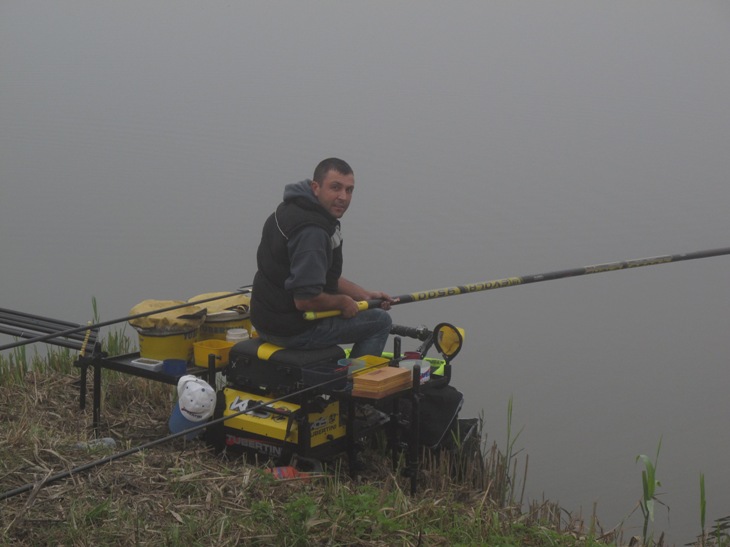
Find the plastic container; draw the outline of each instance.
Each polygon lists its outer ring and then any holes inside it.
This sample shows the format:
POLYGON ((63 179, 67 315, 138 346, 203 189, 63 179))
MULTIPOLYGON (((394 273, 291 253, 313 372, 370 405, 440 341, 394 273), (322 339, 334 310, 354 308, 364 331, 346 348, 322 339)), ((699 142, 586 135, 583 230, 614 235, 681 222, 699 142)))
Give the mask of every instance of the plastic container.
POLYGON ((210 339, 194 343, 194 364, 199 367, 207 367, 210 353, 216 355, 216 369, 225 366, 229 363, 229 353, 234 344, 233 342, 215 339, 210 339))
POLYGON ((347 373, 350 376, 357 371, 364 369, 366 365, 365 361, 357 359, 344 358, 338 361, 338 365, 341 367, 346 367, 347 373))
POLYGON ((430 380, 430 363, 425 360, 417 360, 404 360, 399 363, 399 367, 405 369, 412 371, 415 365, 420 365, 420 383, 423 384, 430 380))
POLYGON ((141 357, 131 361, 131 364, 137 367, 142 368, 146 370, 153 371, 157 371, 161 370, 163 365, 163 361, 155 359, 143 358, 141 357))
POLYGON ((193 345, 198 339, 199 330, 197 327, 189 330, 174 332, 162 332, 151 329, 137 329, 139 339, 140 357, 142 358, 158 360, 173 359, 178 359, 191 360, 193 356, 193 345))
MULTIPOLYGON (((370 355, 365 355, 358 358, 358 360, 363 361, 366 365, 364 370, 367 371, 387 366, 391 361, 390 359, 383 357, 376 356, 370 355)), ((357 375, 365 371, 361 370, 356 372, 357 375)))
POLYGON ((163 372, 172 376, 177 376, 177 377, 185 375, 187 370, 187 360, 179 359, 165 359, 163 362, 163 372))
POLYGON ((232 329, 243 329, 248 331, 252 328, 248 314, 241 314, 231 311, 208 315, 205 321, 201 327, 201 338, 226 340, 228 331, 232 329))
POLYGON ((249 333, 246 329, 242 328, 238 328, 234 329, 229 329, 226 333, 226 341, 235 343, 246 340, 250 338, 249 333))

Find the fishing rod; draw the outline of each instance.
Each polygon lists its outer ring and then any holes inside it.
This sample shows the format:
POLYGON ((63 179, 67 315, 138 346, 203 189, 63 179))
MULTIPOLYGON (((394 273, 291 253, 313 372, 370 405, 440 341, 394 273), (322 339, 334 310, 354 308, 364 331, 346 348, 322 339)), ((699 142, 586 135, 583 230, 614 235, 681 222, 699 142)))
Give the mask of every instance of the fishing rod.
MULTIPOLYGON (((49 333, 56 333, 59 328, 77 328, 80 324, 59 320, 53 320, 44 317, 3 308, 0 308, 0 332, 17 337, 27 338, 49 333)), ((73 349, 78 349, 80 343, 85 347, 87 342, 86 338, 90 335, 90 330, 85 333, 81 333, 71 334, 61 339, 54 340, 53 344, 73 349)))
MULTIPOLYGON (((679 254, 668 255, 613 262, 526 276, 518 276, 501 279, 480 282, 402 295, 393 298, 391 305, 395 305, 496 289, 500 288, 565 278, 641 267, 720 256, 730 255, 730 247, 679 254)), ((342 313, 338 310, 312 311, 304 312, 304 319, 311 320, 337 316, 342 313)), ((362 311, 380 306, 383 300, 379 299, 357 301, 358 310, 362 311)))
MULTIPOLYGON (((29 483, 15 489, 0 493, 0 501, 35 489, 39 489, 49 484, 104 464, 117 460, 182 436, 197 432, 243 414, 254 412, 260 409, 268 410, 275 413, 280 412, 269 405, 283 401, 288 398, 298 396, 313 390, 321 388, 331 383, 342 380, 342 377, 336 377, 313 386, 309 386, 298 391, 274 399, 251 406, 227 416, 204 422, 199 425, 184 430, 105 457, 47 477, 35 483, 29 483)), ((372 365, 366 368, 374 368, 378 365, 372 365)))
POLYGON ((66 330, 51 333, 3 345, 0 345, 0 351, 47 340, 63 337, 106 326, 135 319, 203 303, 207 302, 239 295, 243 293, 250 292, 250 286, 245 286, 233 292, 184 303, 172 306, 131 315, 121 318, 70 328, 66 330))

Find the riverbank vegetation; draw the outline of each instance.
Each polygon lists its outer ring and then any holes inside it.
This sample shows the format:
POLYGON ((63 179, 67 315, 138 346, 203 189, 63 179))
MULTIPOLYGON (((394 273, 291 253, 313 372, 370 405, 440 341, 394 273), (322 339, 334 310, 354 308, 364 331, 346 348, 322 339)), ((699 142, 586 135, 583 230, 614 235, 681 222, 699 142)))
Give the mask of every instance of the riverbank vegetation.
MULTIPOLYGON (((167 435, 167 422, 174 395, 173 387, 115 373, 105 373, 104 421, 101 436, 114 439, 113 444, 92 444, 91 409, 79 410, 78 372, 73 366, 74 352, 50 348, 44 357, 19 349, 0 358, 0 496, 31 484, 35 488, 0 501, 0 543, 7 545, 98 545, 102 544, 215 545, 531 545, 581 546, 626 544, 620 530, 603 530, 596 515, 571 514, 550 501, 524 502, 519 487, 527 467, 514 456, 512 439, 504 450, 483 444, 480 458, 425 453, 416 496, 408 495, 408 481, 376 447, 366 452, 364 472, 352 479, 344 461, 337 461, 320 474, 277 481, 263 466, 215 455, 204 443, 179 438, 44 485, 49 477, 167 435)), ((118 352, 129 342, 123 335, 110 339, 118 352)))

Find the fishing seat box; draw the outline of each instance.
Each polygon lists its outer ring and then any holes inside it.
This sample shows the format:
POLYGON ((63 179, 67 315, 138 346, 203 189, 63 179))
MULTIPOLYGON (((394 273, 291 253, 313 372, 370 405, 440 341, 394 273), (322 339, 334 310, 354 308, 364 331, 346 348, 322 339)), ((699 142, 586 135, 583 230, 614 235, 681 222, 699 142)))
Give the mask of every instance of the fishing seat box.
POLYGON ((344 388, 347 381, 347 370, 338 365, 338 361, 346 356, 345 352, 341 347, 337 346, 314 350, 298 350, 279 348, 260 339, 250 339, 236 343, 230 350, 228 366, 224 373, 229 384, 234 387, 256 393, 273 393, 279 395, 291 393, 305 386, 311 386, 337 379, 323 387, 324 391, 344 388))
POLYGON ((230 416, 232 417, 209 427, 206 434, 207 442, 217 451, 243 452, 258 458, 269 459, 280 465, 287 465, 294 454, 308 458, 329 459, 344 451, 346 446, 346 435, 345 420, 342 415, 339 400, 308 400, 302 405, 226 387, 217 393, 217 398, 214 419, 230 416))

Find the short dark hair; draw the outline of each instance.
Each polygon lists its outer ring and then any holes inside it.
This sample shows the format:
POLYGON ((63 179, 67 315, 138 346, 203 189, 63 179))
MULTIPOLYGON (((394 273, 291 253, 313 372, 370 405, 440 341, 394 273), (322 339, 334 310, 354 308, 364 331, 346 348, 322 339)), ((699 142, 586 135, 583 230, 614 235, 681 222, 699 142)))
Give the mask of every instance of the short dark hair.
POLYGON ((321 184, 329 171, 333 170, 342 175, 348 175, 353 174, 353 170, 348 163, 341 159, 332 157, 321 161, 314 170, 313 179, 311 179, 319 184, 321 184))

